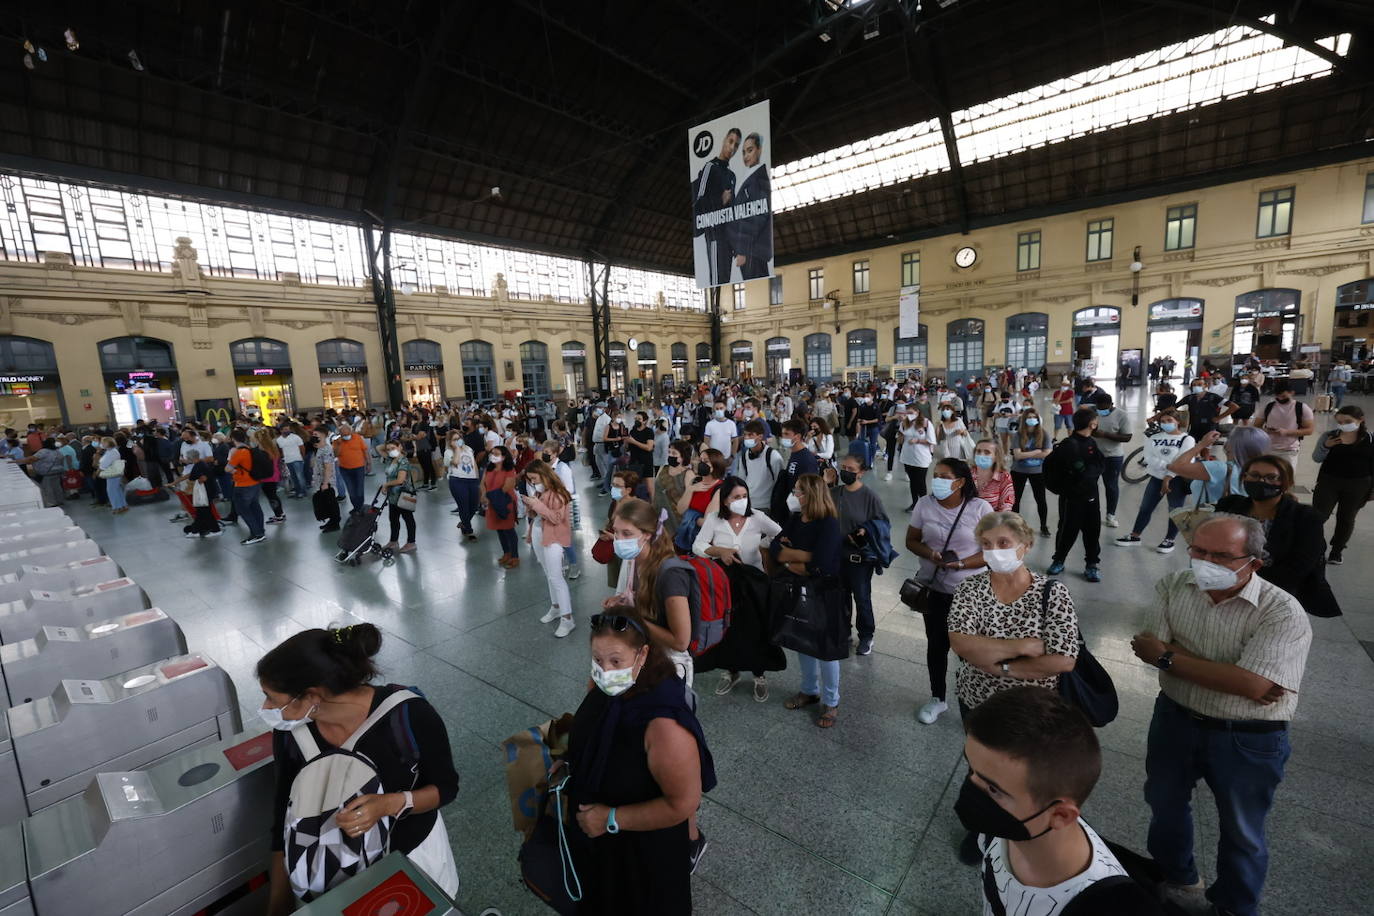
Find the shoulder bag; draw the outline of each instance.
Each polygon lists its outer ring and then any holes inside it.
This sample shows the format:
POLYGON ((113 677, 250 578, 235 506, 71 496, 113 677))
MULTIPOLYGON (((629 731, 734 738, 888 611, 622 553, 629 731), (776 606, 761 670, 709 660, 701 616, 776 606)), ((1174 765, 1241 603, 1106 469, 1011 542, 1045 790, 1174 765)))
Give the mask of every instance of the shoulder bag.
MULTIPOLYGON (((928 581, 922 582, 919 578, 919 573, 905 580, 900 589, 899 596, 901 601, 914 611, 925 615, 929 610, 930 592, 934 582, 944 570, 937 564, 934 572, 928 581)), ((950 529, 940 552, 942 556, 947 549, 954 531, 957 527, 969 500, 965 498, 950 529)))
MULTIPOLYGON (((1087 647, 1082 635, 1080 626, 1076 633, 1078 650, 1074 668, 1058 675, 1058 691, 1065 700, 1080 710, 1093 727, 1102 727, 1113 721, 1118 714, 1119 704, 1114 684, 1109 674, 1087 647)), ((1041 631, 1043 636, 1048 609, 1049 594, 1055 580, 1047 578, 1042 589, 1041 612, 1041 631)))

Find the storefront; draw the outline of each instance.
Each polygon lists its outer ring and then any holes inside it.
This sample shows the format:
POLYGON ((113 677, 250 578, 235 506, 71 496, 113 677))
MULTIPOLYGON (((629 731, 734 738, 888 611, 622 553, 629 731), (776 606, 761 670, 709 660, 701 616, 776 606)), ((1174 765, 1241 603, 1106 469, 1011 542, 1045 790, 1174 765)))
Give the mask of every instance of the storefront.
POLYGON ((282 415, 295 414, 295 404, 288 344, 264 337, 237 341, 230 344, 231 359, 236 384, 237 412, 245 416, 257 416, 273 422, 282 415))
POLYGON ((586 348, 584 343, 579 341, 569 341, 562 344, 561 349, 565 388, 570 399, 588 394, 586 362, 586 348))
POLYGON ((1298 358, 1298 344, 1301 338, 1300 291, 1295 289, 1263 289, 1250 292, 1237 297, 1233 331, 1232 362, 1241 362, 1251 355, 1265 363, 1289 365, 1298 358))
POLYGON ((731 370, 730 374, 733 379, 744 379, 752 376, 754 354, 752 342, 745 340, 735 340, 730 345, 730 360, 731 370))
POLYGON ((181 418, 180 397, 177 371, 171 344, 157 339, 142 337, 124 337, 102 341, 98 346, 104 380, 113 424, 118 427, 131 426, 140 420, 164 423, 181 418))
POLYGON ((1033 373, 1038 372, 1047 362, 1049 317, 1046 313, 1028 312, 1006 318, 1006 366, 1016 369, 1025 369, 1033 373))
POLYGON ((480 340, 471 340, 460 344, 460 356, 465 398, 471 402, 489 402, 496 400, 497 394, 493 347, 490 343, 480 340))
POLYGON ((48 342, 24 337, 0 336, 0 427, 11 427, 22 430, 29 424, 44 426, 66 423, 66 417, 53 346, 48 342))
POLYGON ((785 381, 789 378, 791 366, 791 350, 790 337, 775 337, 768 339, 765 343, 765 357, 767 378, 771 381, 785 381))
POLYGON ((360 342, 342 338, 323 341, 316 344, 324 407, 337 410, 367 407, 367 368, 364 345, 360 342))
POLYGON ((1337 288, 1333 333, 1332 356, 1343 358, 1353 363, 1369 359, 1372 350, 1370 338, 1374 336, 1374 277, 1342 285, 1337 288))
POLYGON ((1108 368, 1117 364, 1120 341, 1121 310, 1114 307, 1101 306, 1082 309, 1075 312, 1073 318, 1073 368, 1082 375, 1090 377, 1114 375, 1108 368))
POLYGON ((444 403, 443 380, 443 361, 441 347, 437 342, 426 340, 413 340, 402 344, 402 357, 404 376, 403 388, 405 399, 410 405, 432 407, 444 403))
POLYGON ((1181 374, 1185 385, 1198 370, 1202 335, 1204 302, 1198 299, 1167 299, 1149 305, 1147 363, 1159 358, 1172 361, 1175 374, 1181 374))

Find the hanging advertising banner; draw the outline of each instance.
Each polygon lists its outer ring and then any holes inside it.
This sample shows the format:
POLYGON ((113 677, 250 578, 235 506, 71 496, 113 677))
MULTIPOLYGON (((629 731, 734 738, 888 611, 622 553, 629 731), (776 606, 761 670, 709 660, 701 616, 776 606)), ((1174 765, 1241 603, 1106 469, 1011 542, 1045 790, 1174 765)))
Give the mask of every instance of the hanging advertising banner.
POLYGON ((770 168, 769 102, 765 100, 720 118, 692 127, 687 134, 693 214, 693 245, 696 286, 702 289, 773 276, 773 237, 770 168))
POLYGON ((901 288, 899 294, 899 336, 903 338, 915 338, 920 337, 919 319, 919 286, 907 286, 901 288))

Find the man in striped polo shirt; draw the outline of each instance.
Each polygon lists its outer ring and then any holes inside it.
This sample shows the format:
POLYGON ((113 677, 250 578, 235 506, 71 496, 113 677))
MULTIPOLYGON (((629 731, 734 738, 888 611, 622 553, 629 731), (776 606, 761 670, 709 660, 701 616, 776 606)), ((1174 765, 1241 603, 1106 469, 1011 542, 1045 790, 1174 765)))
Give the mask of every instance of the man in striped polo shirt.
POLYGON ((1287 732, 1313 634, 1299 601, 1256 574, 1263 562, 1265 536, 1261 523, 1251 518, 1218 513, 1196 529, 1189 552, 1191 569, 1167 575, 1156 587, 1159 603, 1154 630, 1139 633, 1131 642, 1137 658, 1160 669, 1160 687, 1148 736, 1144 797, 1152 810, 1147 849, 1165 873, 1164 898, 1192 913, 1209 900, 1217 913, 1256 916, 1268 862, 1265 822, 1291 749, 1287 732), (1204 889, 1193 854, 1192 794, 1198 779, 1206 780, 1216 799, 1221 836, 1214 884, 1204 889))

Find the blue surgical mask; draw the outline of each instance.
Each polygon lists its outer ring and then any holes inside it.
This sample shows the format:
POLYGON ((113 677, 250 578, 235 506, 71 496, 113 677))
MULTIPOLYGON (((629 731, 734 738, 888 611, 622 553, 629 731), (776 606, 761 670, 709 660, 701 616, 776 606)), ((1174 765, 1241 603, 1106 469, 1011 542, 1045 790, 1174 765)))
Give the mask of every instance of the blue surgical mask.
POLYGON ((1039 418, 1035 417, 1027 417, 1024 421, 1027 426, 1032 428, 1038 426, 1040 422, 1039 418))
POLYGON ((757 440, 753 438, 745 438, 742 443, 744 448, 750 450, 756 447, 757 443, 757 440))
POLYGON ((974 455, 974 462, 977 467, 981 469, 990 469, 993 465, 993 456, 982 454, 974 455))
POLYGON ((612 486, 610 490, 611 499, 618 500, 623 497, 623 488, 612 486))
POLYGON ((1177 423, 1161 423, 1160 428, 1163 432, 1172 433, 1177 431, 1178 427, 1177 423))
POLYGON ((629 560, 638 556, 641 551, 642 545, 638 537, 624 539, 620 538, 614 539, 613 548, 616 556, 623 560, 629 560))
POLYGON ((930 485, 931 493, 938 499, 944 499, 951 495, 954 489, 952 480, 944 478, 932 478, 930 485))
POLYGON ((1113 408, 1108 408, 1098 407, 1097 411, 1100 416, 1106 416, 1112 413, 1113 408))

